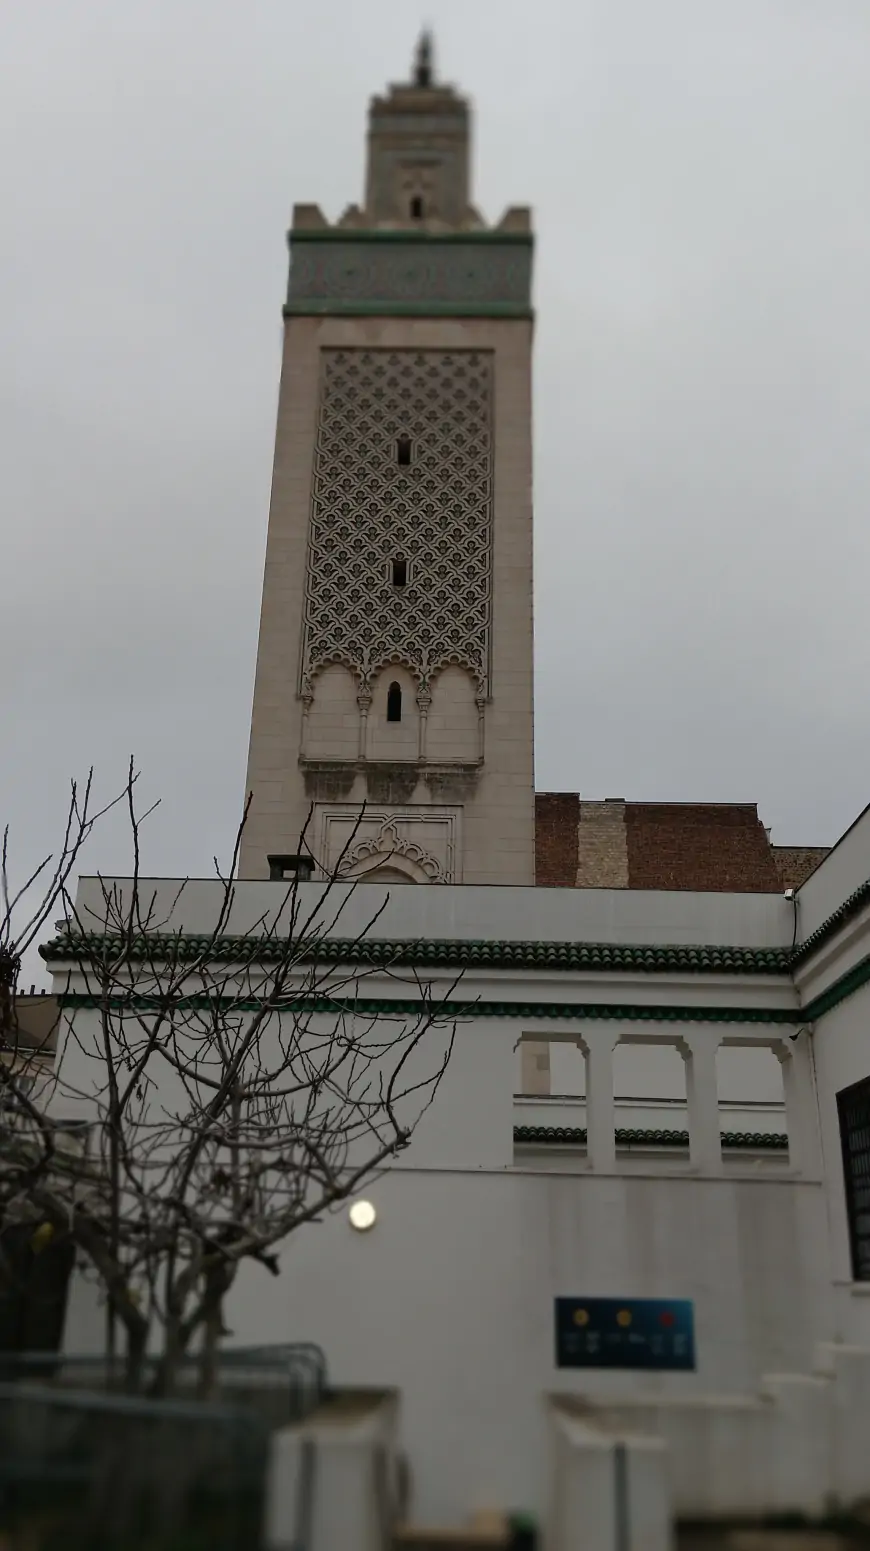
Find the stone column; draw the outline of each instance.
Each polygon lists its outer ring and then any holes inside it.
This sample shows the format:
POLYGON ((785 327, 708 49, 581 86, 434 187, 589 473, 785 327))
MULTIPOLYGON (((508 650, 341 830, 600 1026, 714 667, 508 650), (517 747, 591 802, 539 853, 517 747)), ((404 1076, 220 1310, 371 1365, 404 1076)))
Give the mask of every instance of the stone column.
POLYGON ((483 763, 485 758, 485 720, 486 698, 483 694, 479 694, 476 698, 476 706, 478 714, 478 756, 480 763, 483 763))
POLYGON ((816 1177, 820 1174, 819 1138, 817 1119, 817 1103, 812 1073, 810 1037, 806 1030, 802 1030, 796 1039, 784 1039, 776 1043, 775 1053, 781 1065, 787 1122, 789 1166, 794 1173, 816 1177))
POLYGON ((707 1174, 723 1172, 716 1062, 720 1038, 715 1026, 698 1027, 682 1037, 677 1043, 686 1064, 686 1083, 691 1166, 693 1170, 707 1174))
POLYGON ((524 1095, 549 1096, 551 1089, 550 1060, 550 1050, 549 1043, 541 1041, 524 1041, 521 1045, 521 1086, 524 1095))
POLYGON ((307 749, 307 739, 309 715, 314 696, 312 686, 306 682, 301 694, 302 710, 300 737, 300 756, 305 759, 307 749))
POLYGON ((618 1038, 616 1032, 606 1024, 584 1032, 577 1042, 586 1059, 586 1106, 587 1156, 593 1172, 612 1172, 616 1165, 615 1140, 615 1118, 613 1080, 613 1051, 618 1038))
POLYGON ((372 701, 371 690, 366 686, 362 686, 357 695, 357 702, 360 714, 359 733, 359 758, 364 761, 367 756, 367 726, 368 716, 372 701))
POLYGON ((418 759, 421 764, 425 762, 427 755, 427 738, 428 714, 431 704, 431 695, 427 687, 421 685, 417 691, 416 700, 419 716, 419 726, 418 759))

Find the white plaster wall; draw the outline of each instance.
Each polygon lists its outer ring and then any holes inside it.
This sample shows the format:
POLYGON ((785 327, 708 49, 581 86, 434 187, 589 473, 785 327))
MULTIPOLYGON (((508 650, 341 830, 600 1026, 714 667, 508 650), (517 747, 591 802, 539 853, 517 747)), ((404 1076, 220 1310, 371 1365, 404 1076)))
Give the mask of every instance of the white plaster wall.
MULTIPOLYGON (((456 1524, 477 1506, 544 1507, 547 1479, 543 1396, 553 1390, 600 1395, 752 1391, 763 1372, 810 1372, 814 1345, 831 1337, 825 1196, 821 1184, 749 1174, 708 1179, 641 1168, 593 1176, 516 1166, 513 1161, 515 1019, 462 1023, 443 1085, 398 1167, 364 1189, 379 1211, 371 1233, 355 1235, 343 1210, 291 1236, 282 1252, 282 1276, 245 1266, 228 1302, 227 1322, 236 1343, 314 1340, 323 1346, 335 1384, 397 1387, 402 1394, 402 1435, 415 1478, 415 1516, 435 1524, 456 1524), (693 1375, 571 1374, 554 1367, 553 1300, 557 1295, 683 1296, 695 1300, 699 1367, 693 1375)), ((96 1329, 97 1313, 86 1309, 79 1295, 77 1329, 96 1329)), ((408 1078, 438 1057, 428 1040, 408 1078)), ((83 1078, 72 1043, 70 1081, 83 1078)), ((84 1025, 96 1029, 95 1014, 87 1013, 84 1025)))
MULTIPOLYGON (((778 895, 741 895, 594 889, 560 889, 465 885, 401 891, 395 898, 389 889, 369 884, 362 890, 340 885, 330 892, 330 919, 339 898, 348 901, 333 935, 349 936, 363 929, 384 905, 368 935, 373 938, 568 941, 677 945, 710 944, 758 947, 791 945, 793 928, 792 906, 778 895)), ((156 899, 161 915, 168 914, 167 929, 201 933, 212 930, 219 906, 220 886, 212 879, 190 879, 177 905, 173 905, 179 879, 142 879, 142 894, 156 899)), ((274 920, 287 892, 284 885, 266 882, 241 882, 236 886, 229 932, 244 932, 261 919, 274 920)), ((92 907, 100 920, 100 880, 83 876, 76 896, 81 908, 92 907)), ((314 910, 324 891, 320 884, 304 885, 305 910, 314 910)), ((693 977, 697 999, 708 997, 709 977, 693 977)), ((658 976, 620 977, 654 987, 658 976)), ((104 879, 105 886, 124 889, 124 878, 104 879)), ((753 994, 760 998, 763 981, 753 976, 753 994)), ((723 983, 734 989, 739 977, 728 976, 723 983)))
POLYGON ((798 936, 801 941, 807 937, 862 884, 870 877, 870 806, 855 821, 830 853, 798 891, 798 936))
POLYGON ((546 1483, 543 1393, 555 1389, 592 1394, 751 1391, 764 1371, 810 1371, 814 1341, 827 1332, 824 1210, 821 1188, 775 1181, 565 1177, 479 1169, 466 1172, 396 1171, 365 1191, 380 1213, 372 1232, 356 1236, 342 1212, 287 1243, 280 1279, 246 1268, 231 1298, 228 1319, 235 1341, 315 1340, 324 1347, 335 1383, 396 1385, 402 1392, 402 1434, 415 1478, 415 1518, 437 1524, 459 1523, 471 1509, 498 1504, 543 1508, 546 1483), (686 1296, 695 1299, 699 1370, 696 1375, 572 1374, 553 1364, 553 1298, 559 1295, 686 1296))
POLYGON ((870 1346, 870 1283, 853 1283, 837 1100, 837 1093, 870 1074, 870 1044, 867 1033, 870 1023, 870 987, 865 987, 816 1022, 813 1043, 823 1160, 827 1195, 832 1273, 836 1285, 837 1327, 838 1338, 850 1344, 870 1346))

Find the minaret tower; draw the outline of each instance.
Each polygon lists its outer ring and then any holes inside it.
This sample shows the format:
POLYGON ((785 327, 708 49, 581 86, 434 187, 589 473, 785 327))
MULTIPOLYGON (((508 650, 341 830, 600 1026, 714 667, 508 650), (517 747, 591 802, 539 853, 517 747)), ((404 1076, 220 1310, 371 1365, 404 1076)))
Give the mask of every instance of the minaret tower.
POLYGON ((470 110, 464 98, 435 79, 431 38, 421 37, 411 79, 370 104, 365 202, 330 225, 315 204, 294 207, 284 348, 247 782, 253 798, 240 865, 243 878, 281 876, 300 865, 383 882, 534 883, 533 707, 532 694, 531 228, 528 209, 513 208, 489 228, 470 202, 470 110))

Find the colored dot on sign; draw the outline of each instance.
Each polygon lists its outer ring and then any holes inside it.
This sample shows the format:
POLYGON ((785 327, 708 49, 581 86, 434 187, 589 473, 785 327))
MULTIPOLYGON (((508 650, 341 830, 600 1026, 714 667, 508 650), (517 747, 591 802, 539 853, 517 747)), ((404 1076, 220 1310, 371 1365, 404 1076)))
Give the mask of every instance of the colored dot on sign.
POLYGON ((665 1327, 671 1327, 675 1322, 675 1317, 672 1311, 666 1310, 660 1314, 660 1324, 665 1327))
POLYGON ((623 1309, 618 1312, 617 1317, 617 1323, 622 1327, 628 1327, 632 1321, 631 1311, 623 1309))
POLYGON ((589 1315, 586 1309, 581 1308, 574 1311, 573 1318, 574 1323, 579 1326, 585 1326, 589 1320, 589 1315))

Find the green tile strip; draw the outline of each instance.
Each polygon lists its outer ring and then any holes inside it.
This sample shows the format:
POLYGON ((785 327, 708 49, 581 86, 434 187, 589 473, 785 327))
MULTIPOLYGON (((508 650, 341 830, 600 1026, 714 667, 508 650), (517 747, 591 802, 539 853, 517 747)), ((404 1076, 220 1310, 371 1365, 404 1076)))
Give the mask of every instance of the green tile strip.
MULTIPOLYGON (((587 1132, 585 1128, 542 1126, 515 1126, 513 1132, 514 1143, 525 1145, 587 1145, 587 1132)), ((617 1128, 615 1132, 616 1145, 667 1146, 689 1149, 689 1132, 680 1130, 627 1129, 617 1128)), ((760 1133, 720 1132, 722 1147, 736 1150, 755 1150, 788 1151, 788 1136, 782 1133, 760 1133)))
MULTIPOLYGON (((455 940, 318 939, 313 941, 310 962, 362 966, 468 969, 489 968, 501 970, 628 971, 651 973, 687 972, 733 975, 789 975, 790 957, 789 949, 693 945, 655 946, 570 942, 455 940)), ((273 935, 260 937, 226 936, 219 938, 177 934, 155 934, 132 943, 129 956, 137 961, 155 962, 164 957, 174 962, 187 962, 208 954, 210 963, 267 963, 280 961, 286 952, 286 940, 273 935)), ((84 948, 89 955, 117 954, 122 946, 120 937, 96 934, 62 934, 39 950, 43 957, 54 962, 76 961, 84 948)))
MULTIPOLYGON (((543 1003, 434 1000, 431 1005, 434 1018, 441 1023, 450 1021, 522 1019, 526 1021, 569 1020, 641 1021, 655 1023, 690 1023, 699 1022, 754 1023, 792 1026, 807 1021, 807 1010, 784 1008, 684 1006, 653 1004, 595 1003, 543 1003)), ((302 997, 297 1002, 287 998, 280 1010, 287 1014, 354 1014, 363 1017, 421 1017, 425 1011, 423 999, 311 998, 302 997)), ((178 1010, 209 1010, 219 1003, 239 1011, 258 1010, 263 999, 193 995, 172 1000, 178 1010)), ((110 999, 113 1010, 156 1010, 164 1004, 159 996, 134 995, 110 999)), ((59 995, 62 1007, 96 1007, 102 1004, 98 995, 70 992, 59 995)))
MULTIPOLYGON (((307 962, 378 968, 419 968, 580 971, 788 976, 792 968, 870 901, 870 879, 797 950, 707 946, 650 946, 578 943, 318 939, 307 962)), ((754 1023, 797 1026, 815 1021, 870 981, 870 954, 804 1007, 783 1008, 588 1002, 579 1003, 458 1001, 444 1004, 439 1014, 457 1019, 608 1020, 683 1023, 688 1022, 754 1023)), ((209 962, 251 967, 281 960, 286 945, 274 937, 155 935, 132 945, 129 959, 145 964, 192 963, 205 954, 209 962)), ((122 942, 115 936, 65 934, 40 947, 41 957, 53 966, 73 968, 82 954, 93 963, 116 956, 122 942)), ((340 1002, 327 997, 295 1003, 297 1011, 358 1012, 364 1016, 420 1014, 420 1001, 352 999, 340 1002)), ((72 992, 61 997, 64 1007, 97 1005, 97 999, 72 992)), ((192 1008, 212 1006, 210 998, 193 996, 175 1004, 192 1008)), ((157 1007, 159 998, 125 998, 124 1006, 157 1007)), ((228 997, 224 1000, 239 1010, 255 1009, 259 1002, 228 997)))
POLYGON ((791 952, 791 965, 798 965, 809 959, 819 946, 834 935, 845 924, 870 903, 870 878, 861 885, 811 934, 791 952))

